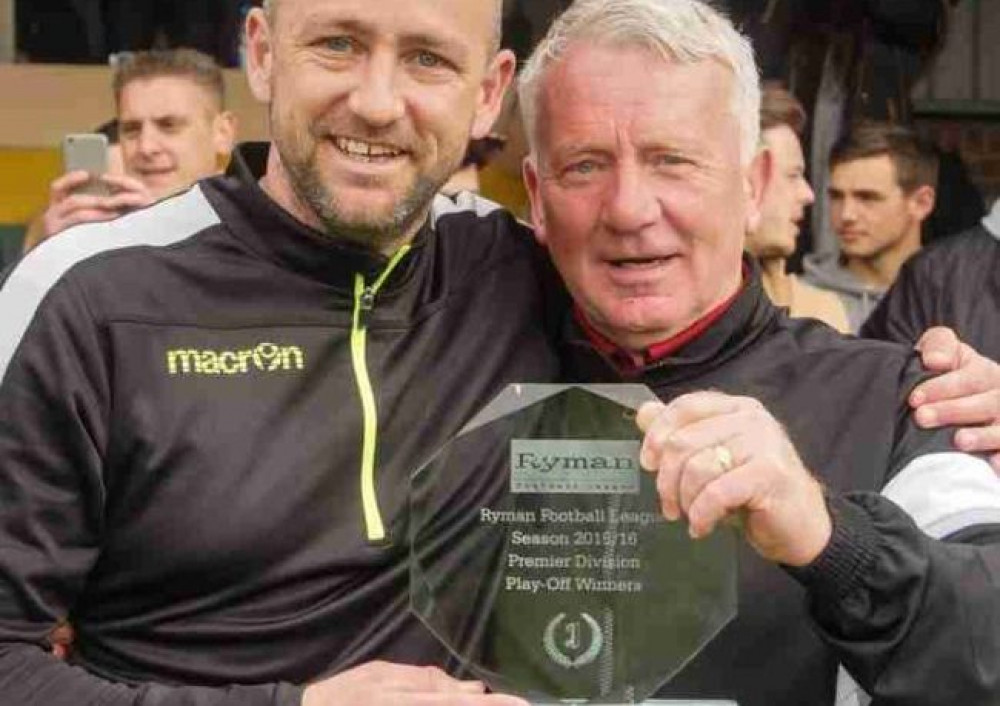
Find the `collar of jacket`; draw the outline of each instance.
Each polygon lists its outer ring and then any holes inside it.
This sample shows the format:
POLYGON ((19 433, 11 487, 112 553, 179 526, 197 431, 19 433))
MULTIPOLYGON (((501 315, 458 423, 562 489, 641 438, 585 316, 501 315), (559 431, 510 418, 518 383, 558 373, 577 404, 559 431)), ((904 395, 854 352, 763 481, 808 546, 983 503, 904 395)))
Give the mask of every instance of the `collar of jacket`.
POLYGON ((706 371, 724 364, 741 353, 777 322, 779 311, 772 305, 763 288, 759 267, 753 259, 744 254, 744 266, 748 275, 744 286, 731 305, 714 323, 699 336, 671 354, 643 368, 623 374, 609 357, 594 346, 573 316, 567 315, 563 328, 563 354, 570 380, 589 382, 630 381, 640 380, 650 384, 675 384, 703 375, 706 371))
MULTIPOLYGON (((223 216, 223 222, 231 225, 230 230, 252 250, 282 267, 321 281, 347 293, 353 292, 356 274, 361 273, 367 282, 373 281, 387 266, 390 258, 352 242, 334 237, 303 224, 270 198, 258 184, 266 166, 269 143, 244 143, 234 153, 226 175, 210 182, 223 197, 212 201, 223 216)), ((423 250, 433 234, 429 225, 424 225, 411 244, 412 250, 394 271, 381 290, 388 294, 402 286, 412 273, 418 252, 423 250)))

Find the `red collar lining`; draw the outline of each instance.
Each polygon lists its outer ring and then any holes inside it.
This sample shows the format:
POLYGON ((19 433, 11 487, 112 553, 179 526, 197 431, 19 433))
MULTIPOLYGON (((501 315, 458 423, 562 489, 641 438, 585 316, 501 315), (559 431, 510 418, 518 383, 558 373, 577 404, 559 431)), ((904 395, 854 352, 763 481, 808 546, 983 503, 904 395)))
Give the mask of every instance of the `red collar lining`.
POLYGON ((673 354, 702 335, 727 312, 744 288, 748 279, 748 269, 744 263, 741 287, 733 295, 713 308, 703 316, 681 331, 662 341, 653 344, 640 351, 633 351, 620 347, 595 328, 578 305, 574 305, 574 316, 588 339, 596 349, 607 357, 624 373, 634 373, 673 354))

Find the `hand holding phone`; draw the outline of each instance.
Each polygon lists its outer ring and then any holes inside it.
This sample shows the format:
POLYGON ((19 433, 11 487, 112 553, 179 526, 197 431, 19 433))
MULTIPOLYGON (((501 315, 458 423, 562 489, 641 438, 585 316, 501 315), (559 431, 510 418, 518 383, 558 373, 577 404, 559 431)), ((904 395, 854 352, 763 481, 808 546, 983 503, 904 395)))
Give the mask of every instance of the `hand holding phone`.
POLYGON ((101 178, 108 172, 108 138, 102 133, 79 133, 66 135, 62 142, 64 170, 67 174, 78 172, 86 172, 90 178, 75 188, 73 193, 101 196, 108 196, 111 192, 107 184, 101 178))
POLYGON ((48 238, 70 227, 81 224, 111 220, 131 211, 153 203, 154 197, 142 182, 132 176, 108 174, 108 148, 106 136, 99 134, 75 134, 66 136, 63 141, 64 164, 67 172, 51 183, 49 203, 42 217, 42 226, 38 233, 37 242, 26 243, 26 251, 48 238))

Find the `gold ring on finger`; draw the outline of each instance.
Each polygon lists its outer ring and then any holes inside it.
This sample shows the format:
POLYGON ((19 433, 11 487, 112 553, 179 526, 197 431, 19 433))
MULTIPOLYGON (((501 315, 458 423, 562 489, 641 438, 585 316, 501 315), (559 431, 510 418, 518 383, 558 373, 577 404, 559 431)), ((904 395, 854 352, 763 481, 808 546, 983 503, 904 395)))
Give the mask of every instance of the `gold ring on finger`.
POLYGON ((722 473, 727 473, 732 470, 735 464, 732 453, 726 445, 722 444, 718 444, 713 447, 715 458, 721 469, 722 473))

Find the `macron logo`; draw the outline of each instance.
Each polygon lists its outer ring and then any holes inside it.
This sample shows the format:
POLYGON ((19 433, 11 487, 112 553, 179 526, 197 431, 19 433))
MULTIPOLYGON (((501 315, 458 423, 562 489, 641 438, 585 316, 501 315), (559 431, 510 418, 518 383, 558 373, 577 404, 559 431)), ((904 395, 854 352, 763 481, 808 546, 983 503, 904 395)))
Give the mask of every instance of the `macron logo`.
POLYGON ((251 349, 239 350, 213 350, 179 349, 167 351, 166 356, 167 372, 172 376, 192 375, 213 376, 224 376, 247 375, 257 372, 270 374, 304 370, 305 358, 303 351, 298 346, 280 346, 274 343, 264 342, 251 349))

